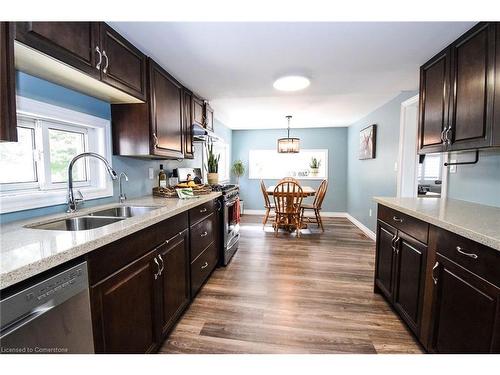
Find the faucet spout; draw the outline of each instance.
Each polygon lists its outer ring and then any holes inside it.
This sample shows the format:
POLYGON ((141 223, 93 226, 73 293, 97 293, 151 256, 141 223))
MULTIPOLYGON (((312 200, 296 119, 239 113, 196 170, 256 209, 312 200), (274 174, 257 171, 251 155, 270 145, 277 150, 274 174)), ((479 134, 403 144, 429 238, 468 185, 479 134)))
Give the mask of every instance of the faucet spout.
POLYGON ((93 157, 97 159, 102 161, 105 165, 106 169, 112 180, 117 180, 118 176, 109 163, 104 157, 96 153, 90 152, 84 152, 73 157, 68 166, 68 190, 67 194, 68 198, 68 207, 67 212, 71 213, 76 211, 78 203, 82 202, 84 199, 80 198, 75 199, 73 189, 73 167, 76 161, 84 157, 93 157))
POLYGON ((119 183, 119 202, 122 203, 127 199, 125 193, 123 192, 122 181, 122 177, 125 178, 125 181, 129 181, 127 174, 125 172, 121 172, 118 179, 119 183))

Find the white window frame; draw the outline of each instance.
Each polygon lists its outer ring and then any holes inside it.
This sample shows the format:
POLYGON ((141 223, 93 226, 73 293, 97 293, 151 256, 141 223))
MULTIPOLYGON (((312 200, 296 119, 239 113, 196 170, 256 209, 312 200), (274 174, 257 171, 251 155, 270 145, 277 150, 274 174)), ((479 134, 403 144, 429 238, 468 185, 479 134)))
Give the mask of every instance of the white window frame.
MULTIPOLYGON (((293 176, 277 175, 267 175, 263 176, 259 175, 252 164, 252 153, 263 151, 270 152, 277 152, 276 150, 266 149, 253 149, 249 151, 248 161, 249 167, 249 179, 252 180, 268 179, 272 179, 276 180, 285 177, 293 177, 299 180, 319 180, 328 179, 329 169, 328 160, 329 162, 329 154, 328 149, 302 149, 301 152, 319 152, 323 153, 325 157, 322 161, 324 167, 325 175, 323 176, 314 176, 310 175, 306 176, 298 175, 293 176)), ((269 162, 272 163, 276 163, 276 161, 271 159, 269 162)), ((291 155, 296 155, 294 154, 288 154, 291 155)))
MULTIPOLYGON (((48 128, 73 130, 77 129, 82 130, 87 129, 86 139, 88 151, 95 152, 103 156, 111 163, 112 159, 111 130, 110 121, 102 118, 54 105, 23 97, 17 95, 17 112, 19 117, 36 118, 35 125, 42 127, 38 134, 43 136, 35 140, 36 148, 35 153, 37 161, 48 159, 43 153, 49 153, 48 144, 48 128), (43 149, 37 149, 43 141, 43 149)), ((50 172, 41 168, 43 172, 38 175, 38 182, 39 190, 29 189, 29 183, 21 183, 17 185, 24 185, 25 189, 9 190, 0 191, 0 213, 4 213, 63 204, 67 203, 67 183, 50 183, 50 172)), ((88 164, 89 182, 78 182, 73 185, 80 190, 84 196, 85 200, 88 200, 113 196, 113 184, 101 162, 93 159, 85 158, 84 162, 88 164)), ((15 187, 16 184, 11 184, 10 188, 15 187)))

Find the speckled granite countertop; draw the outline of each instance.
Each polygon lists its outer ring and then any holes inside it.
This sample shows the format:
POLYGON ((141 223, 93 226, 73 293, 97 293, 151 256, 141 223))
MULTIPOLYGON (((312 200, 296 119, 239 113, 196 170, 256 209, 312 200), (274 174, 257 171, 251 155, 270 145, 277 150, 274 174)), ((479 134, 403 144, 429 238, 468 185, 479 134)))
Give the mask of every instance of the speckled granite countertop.
POLYGON ((0 226, 0 289, 3 289, 49 269, 59 265, 140 230, 211 200, 220 196, 221 192, 212 192, 210 194, 187 200, 147 197, 127 200, 123 205, 149 206, 157 206, 161 208, 140 216, 132 217, 115 223, 91 230, 77 231, 58 231, 27 228, 24 226, 52 221, 63 218, 80 216, 106 208, 120 206, 116 203, 79 210, 77 214, 62 214, 40 217, 29 220, 19 221, 0 226))
POLYGON ((427 222, 431 224, 462 236, 492 248, 500 251, 500 208, 492 207, 459 200, 432 198, 404 198, 374 197, 374 200, 378 203, 427 222))

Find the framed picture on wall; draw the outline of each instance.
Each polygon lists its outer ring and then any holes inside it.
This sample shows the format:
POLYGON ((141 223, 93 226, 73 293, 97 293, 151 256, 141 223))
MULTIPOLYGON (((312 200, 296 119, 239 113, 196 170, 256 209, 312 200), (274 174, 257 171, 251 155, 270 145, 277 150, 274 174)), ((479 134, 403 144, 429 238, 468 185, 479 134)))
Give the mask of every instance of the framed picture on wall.
POLYGON ((360 132, 359 155, 358 160, 373 159, 376 157, 376 126, 375 124, 364 128, 360 132))

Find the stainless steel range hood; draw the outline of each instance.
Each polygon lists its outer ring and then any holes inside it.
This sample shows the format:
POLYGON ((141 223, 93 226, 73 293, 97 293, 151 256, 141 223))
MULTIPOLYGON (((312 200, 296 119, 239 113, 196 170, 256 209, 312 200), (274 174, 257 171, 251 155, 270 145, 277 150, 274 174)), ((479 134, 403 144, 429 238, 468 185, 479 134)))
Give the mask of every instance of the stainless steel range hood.
POLYGON ((211 141, 215 142, 221 139, 213 132, 204 128, 201 126, 197 124, 193 124, 192 126, 193 142, 204 142, 211 141))

